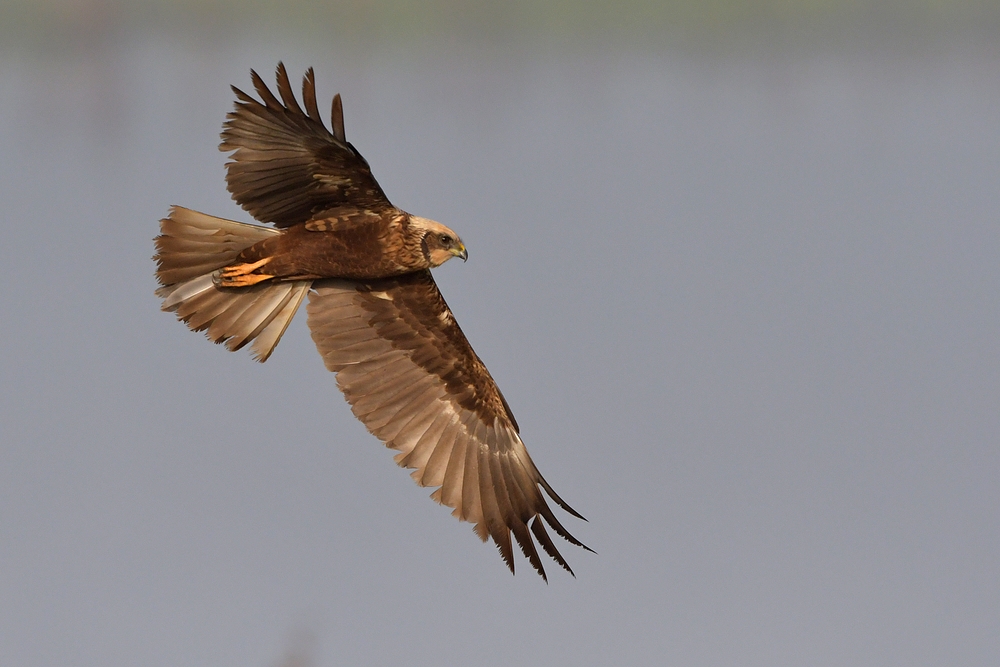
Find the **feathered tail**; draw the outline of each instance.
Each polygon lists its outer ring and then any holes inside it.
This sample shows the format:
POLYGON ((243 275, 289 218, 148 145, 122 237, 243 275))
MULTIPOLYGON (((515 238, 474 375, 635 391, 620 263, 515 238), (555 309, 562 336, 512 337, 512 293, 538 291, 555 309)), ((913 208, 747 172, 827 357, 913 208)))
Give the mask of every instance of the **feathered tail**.
POLYGON ((309 289, 312 281, 268 282, 247 287, 231 288, 217 287, 213 274, 234 261, 241 251, 257 242, 280 232, 274 229, 222 219, 174 205, 167 218, 160 221, 161 234, 155 240, 158 281, 164 286, 155 292, 163 299, 162 310, 172 311, 194 331, 206 330, 207 337, 215 343, 224 343, 229 350, 237 350, 251 342, 253 357, 262 363, 270 356, 309 289))

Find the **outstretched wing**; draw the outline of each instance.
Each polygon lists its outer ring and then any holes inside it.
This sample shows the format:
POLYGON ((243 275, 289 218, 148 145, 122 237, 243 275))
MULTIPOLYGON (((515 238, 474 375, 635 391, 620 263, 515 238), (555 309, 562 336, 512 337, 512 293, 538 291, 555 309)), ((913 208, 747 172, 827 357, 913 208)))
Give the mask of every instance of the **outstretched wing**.
POLYGON ((582 518, 554 492, 532 463, 503 395, 463 334, 428 270, 389 279, 364 282, 333 280, 316 281, 307 309, 309 329, 327 368, 337 373, 337 380, 355 414, 373 434, 400 453, 394 457, 399 465, 416 470, 411 474, 419 485, 439 487, 430 497, 454 509, 453 516, 475 524, 474 529, 482 540, 492 537, 508 567, 514 571, 511 532, 527 559, 544 579, 544 570, 530 532, 549 556, 572 573, 546 531, 542 520, 570 543, 587 548, 565 530, 553 514, 540 489, 572 515, 582 518))
POLYGON ((303 110, 296 100, 283 64, 279 63, 277 70, 277 86, 280 102, 271 92, 258 74, 250 71, 254 86, 263 103, 233 86, 238 101, 224 124, 220 151, 234 151, 227 165, 227 185, 234 199, 258 221, 274 223, 278 227, 288 227, 320 216, 326 211, 345 208, 380 212, 392 206, 370 171, 368 163, 344 136, 342 109, 339 94, 334 98, 332 120, 333 134, 323 125, 316 102, 314 73, 310 67, 303 80, 303 110))

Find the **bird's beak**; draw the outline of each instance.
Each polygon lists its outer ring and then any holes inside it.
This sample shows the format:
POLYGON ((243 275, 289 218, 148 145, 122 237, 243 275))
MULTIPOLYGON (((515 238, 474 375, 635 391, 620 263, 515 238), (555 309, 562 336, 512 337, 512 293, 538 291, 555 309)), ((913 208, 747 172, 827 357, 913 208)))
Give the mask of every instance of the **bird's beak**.
POLYGON ((459 242, 458 247, 451 248, 450 252, 457 257, 461 258, 463 261, 467 261, 468 257, 468 252, 466 248, 463 243, 459 242))

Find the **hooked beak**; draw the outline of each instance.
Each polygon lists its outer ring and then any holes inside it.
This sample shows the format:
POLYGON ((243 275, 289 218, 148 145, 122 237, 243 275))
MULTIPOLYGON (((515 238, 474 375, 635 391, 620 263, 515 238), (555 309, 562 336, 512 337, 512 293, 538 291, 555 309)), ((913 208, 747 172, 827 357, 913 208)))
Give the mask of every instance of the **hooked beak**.
POLYGON ((466 248, 463 243, 459 242, 458 247, 452 248, 450 250, 451 253, 457 257, 461 258, 463 261, 467 261, 468 257, 468 252, 466 248))

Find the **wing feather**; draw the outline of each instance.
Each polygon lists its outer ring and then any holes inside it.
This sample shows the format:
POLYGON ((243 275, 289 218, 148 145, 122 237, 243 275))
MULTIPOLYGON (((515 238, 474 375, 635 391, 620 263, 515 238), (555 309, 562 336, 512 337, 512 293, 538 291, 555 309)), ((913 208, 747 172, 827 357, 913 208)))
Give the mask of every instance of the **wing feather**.
POLYGON ((277 87, 282 100, 285 106, 294 114, 299 115, 303 115, 303 111, 299 106, 292 91, 290 82, 285 66, 279 61, 277 68, 277 87))
MULTIPOLYGON (((304 110, 296 99, 285 66, 279 62, 276 74, 277 98, 257 73, 251 70, 251 79, 259 100, 234 87, 237 100, 224 125, 220 150, 233 152, 227 166, 227 184, 233 199, 258 220, 285 227, 305 222, 335 209, 368 210, 378 213, 393 209, 374 177, 367 162, 343 136, 341 112, 337 134, 332 134, 322 123, 316 102, 315 77, 311 68, 304 76, 302 88, 304 110)), ((341 218, 340 226, 363 224, 377 215, 341 218)))
POLYGON ((572 575, 576 576, 573 571, 555 546, 544 527, 543 521, 536 516, 531 523, 530 528, 535 537, 542 546, 544 551, 567 571, 572 575))
POLYGON ((429 467, 429 461, 440 446, 443 451, 443 439, 452 420, 448 412, 432 409, 433 418, 416 441, 411 451, 405 456, 397 460, 398 465, 407 468, 416 469, 414 479, 423 486, 430 486, 423 481, 430 474, 429 467))
POLYGON ((430 497, 452 509, 455 516, 474 525, 474 531, 483 540, 492 539, 507 566, 514 571, 513 542, 542 577, 546 576, 535 542, 564 569, 570 569, 542 525, 547 522, 556 533, 574 545, 583 546, 556 519, 542 492, 575 516, 580 516, 558 497, 537 471, 520 438, 510 410, 484 365, 469 345, 428 272, 424 271, 384 280, 361 282, 330 280, 315 282, 308 309, 310 331, 328 369, 337 373, 337 381, 356 414, 372 433, 398 452, 394 458, 399 465, 413 469, 412 476, 419 485, 437 487, 430 497))
POLYGON ((464 480, 464 469, 467 458, 466 453, 468 442, 467 436, 462 429, 454 428, 455 438, 442 485, 436 493, 440 492, 436 499, 444 505, 455 509, 458 514, 452 513, 461 518, 458 508, 461 506, 464 480))
POLYGON ((350 383, 354 394, 357 398, 353 407, 357 408, 360 401, 399 379, 406 372, 414 372, 415 376, 419 376, 419 372, 414 370, 404 354, 383 356, 375 363, 368 363, 345 367, 340 372, 343 377, 344 384, 350 383))
POLYGON ((366 425, 377 431, 376 435, 390 446, 402 427, 424 407, 426 401, 433 400, 438 394, 437 388, 433 386, 427 386, 421 381, 394 403, 382 406, 367 415, 365 421, 366 425))
POLYGON ((473 438, 467 436, 466 454, 462 496, 461 513, 460 518, 475 524, 474 528, 484 542, 488 533, 488 526, 485 521, 482 493, 480 488, 479 465, 479 443, 473 438))
MULTIPOLYGON (((251 78, 255 89, 268 107, 278 107, 280 104, 270 91, 263 80, 255 71, 251 70, 251 78)), ((283 68, 279 62, 279 73, 283 68)))
POLYGON ((411 468, 416 466, 407 464, 411 462, 423 467, 432 450, 435 443, 428 441, 424 437, 441 415, 435 408, 435 402, 427 402, 422 409, 409 420, 399 431, 389 446, 399 452, 394 458, 398 465, 405 468, 411 468))
MULTIPOLYGON (((438 437, 433 451, 422 469, 418 468, 413 474, 416 481, 422 486, 438 487, 444 485, 447 468, 452 455, 457 429, 446 427, 438 437)), ((445 426, 450 426, 455 422, 452 415, 448 414, 445 426)))
POLYGON ((475 495, 481 500, 483 515, 487 529, 505 563, 513 574, 514 570, 513 552, 510 537, 510 531, 503 516, 498 496, 502 487, 502 480, 494 480, 491 469, 489 452, 481 445, 477 453, 479 480, 479 493, 475 495))
POLYGON ((322 125, 322 121, 316 100, 315 85, 315 76, 313 68, 311 66, 303 77, 303 100, 307 110, 308 116, 313 120, 322 125))
POLYGON ((416 370, 411 369, 357 400, 353 407, 355 414, 371 428, 380 428, 383 424, 380 420, 381 415, 386 415, 390 420, 400 413, 407 403, 401 402, 400 397, 408 399, 414 391, 419 391, 425 381, 425 377, 416 370))

